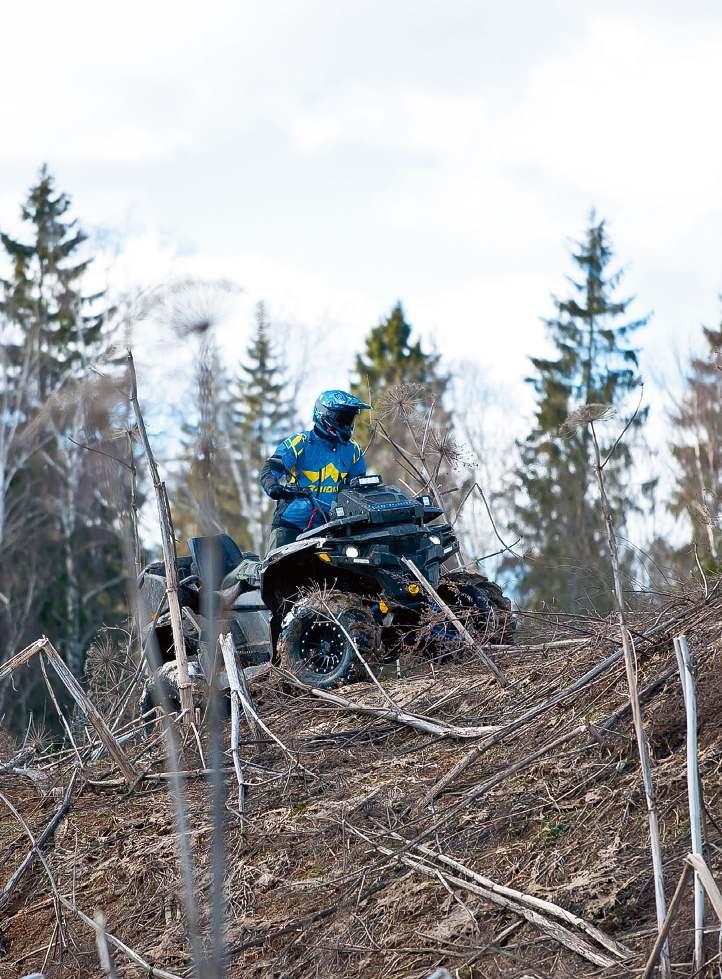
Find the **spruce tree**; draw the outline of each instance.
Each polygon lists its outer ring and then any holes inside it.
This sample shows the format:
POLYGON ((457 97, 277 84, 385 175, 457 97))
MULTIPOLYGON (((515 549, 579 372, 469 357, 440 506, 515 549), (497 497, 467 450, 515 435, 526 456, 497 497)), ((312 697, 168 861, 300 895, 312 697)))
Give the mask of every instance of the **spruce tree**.
POLYGON ((91 352, 96 353, 107 311, 97 309, 103 294, 83 295, 80 283, 91 262, 91 258, 79 259, 76 254, 88 237, 79 227, 77 220, 67 218, 72 202, 66 193, 56 192, 54 180, 47 167, 43 165, 37 182, 31 189, 21 211, 22 220, 31 228, 31 241, 20 241, 0 232, 0 241, 11 263, 12 273, 8 279, 0 279, 3 292, 0 309, 18 327, 22 337, 17 354, 18 358, 30 353, 34 366, 38 403, 42 405, 65 379, 88 361, 91 352))
POLYGON ((412 325, 406 320, 401 303, 397 302, 387 317, 370 331, 365 341, 364 351, 356 357, 352 392, 358 397, 373 404, 373 416, 361 412, 356 426, 354 438, 367 450, 367 465, 369 469, 383 474, 387 481, 397 483, 410 480, 408 470, 384 437, 374 429, 376 418, 396 443, 413 457, 418 452, 409 426, 422 426, 427 412, 433 403, 433 435, 450 430, 451 420, 443 401, 449 378, 440 370, 440 355, 423 350, 421 340, 412 341, 412 325))
POLYGON ((692 358, 683 399, 670 416, 676 441, 670 446, 677 465, 676 481, 671 500, 671 510, 676 515, 687 513, 694 529, 694 539, 701 564, 706 572, 722 573, 722 531, 720 524, 722 517, 722 327, 714 330, 703 326, 706 348, 701 355, 692 358))
POLYGON ((190 537, 228 533, 242 547, 247 544, 246 516, 239 509, 232 482, 227 440, 224 425, 226 405, 227 376, 212 338, 205 341, 199 353, 191 396, 191 411, 181 426, 182 438, 181 462, 174 493, 174 525, 178 538, 187 541, 190 537))
MULTIPOLYGON (((641 385, 636 349, 631 344, 632 336, 649 318, 627 318, 631 299, 617 296, 623 272, 612 270, 613 250, 603 221, 598 221, 593 211, 583 240, 574 246, 571 255, 578 276, 570 278, 573 293, 566 299, 553 298, 555 314, 544 321, 554 352, 549 358, 531 358, 536 373, 528 380, 537 395, 535 425, 526 440, 519 444, 520 455, 513 525, 531 559, 520 568, 509 559, 504 566, 519 573, 518 586, 523 603, 532 608, 548 603, 570 611, 587 606, 603 612, 611 608, 611 574, 602 523, 593 498, 592 448, 588 426, 562 434, 562 425, 573 407, 594 403, 621 406, 627 396, 641 385)), ((622 528, 632 505, 629 494, 630 440, 646 419, 646 409, 638 412, 622 445, 617 448, 604 473, 618 528, 622 528)))
POLYGON ((238 502, 246 522, 247 544, 253 550, 262 553, 275 505, 263 492, 258 482, 260 470, 279 442, 291 434, 295 423, 295 407, 293 394, 289 392, 289 381, 284 364, 276 350, 272 338, 272 330, 263 301, 256 305, 254 331, 231 388, 229 440, 232 471, 238 502))

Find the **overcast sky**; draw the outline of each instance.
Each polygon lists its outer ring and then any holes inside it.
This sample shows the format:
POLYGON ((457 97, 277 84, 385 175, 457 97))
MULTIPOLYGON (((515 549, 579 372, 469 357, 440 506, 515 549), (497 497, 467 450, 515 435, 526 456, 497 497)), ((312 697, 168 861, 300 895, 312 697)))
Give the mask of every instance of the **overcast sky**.
POLYGON ((565 291, 568 240, 581 233, 591 206, 605 216, 639 314, 655 311, 643 337, 645 374, 669 367, 670 352, 697 338, 700 322, 717 320, 720 267, 722 10, 718 2, 465 2, 461 0, 243 3, 219 0, 104 4, 76 1, 13 4, 4 10, 0 46, 1 149, 0 227, 15 229, 18 206, 42 161, 48 162, 88 228, 101 230, 117 254, 111 272, 118 283, 190 271, 230 277, 245 288, 246 307, 224 330, 225 345, 242 352, 253 302, 263 297, 277 319, 307 325, 313 339, 311 385, 345 386, 351 353, 371 325, 400 297, 414 326, 449 358, 473 358, 510 392, 521 390, 529 355, 544 349, 540 316, 550 313, 549 293, 565 291))

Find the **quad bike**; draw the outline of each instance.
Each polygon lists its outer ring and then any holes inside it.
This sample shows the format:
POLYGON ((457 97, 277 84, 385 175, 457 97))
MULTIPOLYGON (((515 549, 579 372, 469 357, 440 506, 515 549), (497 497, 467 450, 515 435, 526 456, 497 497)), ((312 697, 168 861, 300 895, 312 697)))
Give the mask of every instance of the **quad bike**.
MULTIPOLYGON (((273 661, 284 667, 304 685, 325 689, 368 678, 368 669, 379 672, 425 625, 431 656, 459 647, 457 634, 402 560, 410 559, 442 599, 484 642, 507 643, 517 627, 510 603, 498 586, 480 573, 445 569, 444 564, 460 550, 451 524, 437 521, 444 514, 427 496, 409 497, 393 486, 386 486, 379 475, 356 477, 340 491, 325 524, 301 534, 296 541, 272 551, 263 561, 253 554, 243 554, 228 535, 190 539, 190 556, 177 559, 179 594, 189 668, 196 700, 200 703, 213 665, 208 639, 210 633, 231 633, 239 665, 245 669, 273 661), (242 577, 233 588, 219 591, 223 577, 242 564, 242 577)), ((142 703, 144 713, 164 699, 176 710, 179 700, 169 612, 163 609, 165 590, 164 566, 161 562, 149 565, 138 578, 142 607, 148 609, 146 631, 154 631, 162 666, 155 680, 146 682, 142 703), (162 699, 156 684, 164 686, 162 699)), ((221 688, 228 683, 220 674, 221 688)))

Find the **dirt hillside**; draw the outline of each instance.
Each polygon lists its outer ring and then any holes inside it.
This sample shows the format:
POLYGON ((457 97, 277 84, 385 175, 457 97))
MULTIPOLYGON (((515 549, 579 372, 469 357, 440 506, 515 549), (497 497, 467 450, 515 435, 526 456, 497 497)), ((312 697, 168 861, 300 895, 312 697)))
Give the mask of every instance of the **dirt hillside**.
MULTIPOLYGON (((613 622, 580 620, 561 627, 537 625, 532 646, 495 655, 509 686, 501 686, 480 663, 465 661, 382 681, 383 690, 362 683, 337 691, 344 703, 328 702, 295 688, 276 670, 252 682, 257 712, 285 749, 267 737, 242 743, 247 791, 245 820, 238 817, 236 784, 227 755, 224 851, 229 977, 426 977, 440 966, 461 977, 639 975, 655 939, 655 909, 646 813, 621 658, 569 693, 563 692, 618 649, 613 622), (529 904, 529 896, 554 903, 555 909, 529 904), (385 716, 359 712, 358 707, 382 709, 385 716)), ((110 932, 152 965, 179 976, 192 975, 174 812, 160 738, 149 742, 141 732, 124 744, 142 778, 130 791, 107 757, 88 762, 76 778, 70 807, 44 851, 58 891, 88 916, 101 909, 110 932)), ((685 747, 685 715, 672 637, 686 632, 696 665, 699 705, 699 757, 706 812, 707 861, 718 881, 722 881, 722 597, 719 589, 708 598, 679 598, 634 619, 635 644, 661 824, 667 897, 673 892, 690 846, 685 747)), ((0 909, 0 978, 43 970, 47 979, 101 976, 94 933, 72 910, 58 908, 44 867, 37 861, 0 909)), ((192 848, 201 931, 208 946, 213 826, 207 743, 189 735, 182 752, 188 833, 192 848)), ((0 774, 0 792, 18 809, 37 838, 57 809, 73 768, 72 757, 57 759, 45 751, 24 763, 48 780, 37 784, 18 772, 0 774)), ((29 850, 28 837, 5 803, 0 811, 0 886, 4 887, 29 850)), ((693 941, 691 887, 671 930, 673 975, 690 975, 693 941)), ((116 948, 112 951, 119 976, 147 975, 116 948)), ((714 914, 708 909, 707 959, 718 953, 714 914)), ((17 749, 6 739, 0 747, 2 762, 17 749)))

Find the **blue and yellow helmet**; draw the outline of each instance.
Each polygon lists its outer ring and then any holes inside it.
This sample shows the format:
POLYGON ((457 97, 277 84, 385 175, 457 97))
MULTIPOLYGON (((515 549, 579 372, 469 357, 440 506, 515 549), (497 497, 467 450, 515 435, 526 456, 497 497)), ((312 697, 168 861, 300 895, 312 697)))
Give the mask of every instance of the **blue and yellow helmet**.
POLYGON ((339 390, 328 390, 321 393, 315 402, 313 414, 314 425, 321 435, 344 442, 350 442, 356 417, 360 410, 369 409, 371 406, 349 393, 339 390))

